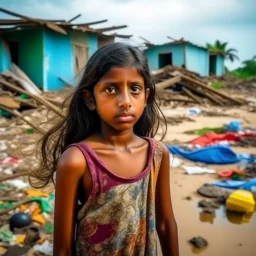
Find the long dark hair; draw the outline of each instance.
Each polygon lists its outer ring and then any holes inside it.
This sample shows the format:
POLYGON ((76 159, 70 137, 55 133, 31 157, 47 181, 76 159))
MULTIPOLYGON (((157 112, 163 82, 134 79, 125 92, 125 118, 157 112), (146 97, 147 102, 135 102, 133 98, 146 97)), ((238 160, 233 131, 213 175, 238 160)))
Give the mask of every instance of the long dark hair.
POLYGON ((53 177, 57 166, 57 162, 60 156, 69 145, 75 143, 80 142, 100 129, 100 120, 96 111, 89 110, 84 101, 83 94, 86 89, 92 93, 96 83, 113 67, 135 67, 140 75, 144 78, 145 88, 149 88, 150 92, 147 100, 147 104, 142 115, 134 127, 134 133, 139 136, 145 136, 154 137, 159 129, 160 121, 164 119, 164 125, 163 138, 166 133, 166 124, 165 119, 161 111, 156 102, 155 84, 150 74, 147 58, 142 51, 135 47, 124 43, 111 43, 101 48, 95 52, 89 60, 84 70, 81 81, 69 97, 64 101, 63 107, 68 101, 68 106, 65 118, 61 120, 50 129, 42 138, 39 143, 39 166, 38 171, 33 171, 30 176, 30 184, 36 187, 43 187, 51 181, 54 181, 53 177), (37 185, 33 180, 33 176, 42 185, 37 185))

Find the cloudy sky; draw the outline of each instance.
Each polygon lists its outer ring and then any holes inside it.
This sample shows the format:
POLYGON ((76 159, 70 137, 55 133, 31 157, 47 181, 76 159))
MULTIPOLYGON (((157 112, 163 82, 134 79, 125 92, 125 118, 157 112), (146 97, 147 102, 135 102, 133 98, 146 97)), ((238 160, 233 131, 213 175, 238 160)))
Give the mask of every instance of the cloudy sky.
MULTIPOLYGON (((256 0, 21 0, 0 0, 0 7, 8 9, 31 17, 59 19, 69 19, 80 13, 83 15, 75 22, 89 22, 108 18, 108 22, 93 27, 103 27, 127 24, 128 28, 116 31, 121 34, 131 34, 134 36, 128 41, 132 44, 137 45, 141 45, 143 41, 138 37, 141 36, 156 44, 168 42, 167 36, 177 39, 183 37, 187 40, 203 46, 208 42, 212 43, 217 39, 223 42, 228 42, 228 48, 234 48, 238 50, 238 55, 241 61, 251 58, 256 55, 256 0)), ((234 63, 226 63, 229 68, 235 68, 242 64, 237 61, 234 63)), ((13 17, 0 13, 0 18, 11 18, 13 17)))

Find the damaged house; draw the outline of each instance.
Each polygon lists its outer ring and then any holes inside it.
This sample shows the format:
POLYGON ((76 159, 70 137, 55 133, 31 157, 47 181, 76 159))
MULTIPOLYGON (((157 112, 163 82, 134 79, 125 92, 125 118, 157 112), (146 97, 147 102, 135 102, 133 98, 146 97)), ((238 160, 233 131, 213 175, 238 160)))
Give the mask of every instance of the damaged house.
POLYGON ((215 75, 219 76, 223 75, 224 71, 224 55, 217 53, 214 54, 209 52, 207 48, 192 43, 181 39, 179 40, 174 40, 170 42, 160 45, 156 45, 149 42, 150 41, 145 42, 146 47, 145 52, 149 62, 150 69, 154 70, 159 69, 167 65, 172 65, 185 68, 189 70, 199 74, 200 76, 204 76, 215 75))
POLYGON ((7 70, 11 70, 12 63, 16 64, 38 87, 44 91, 55 90, 61 89, 66 82, 74 79, 84 67, 88 59, 97 49, 110 42, 114 41, 115 37, 126 38, 132 37, 128 35, 111 34, 109 35, 103 33, 119 29, 126 28, 126 25, 100 28, 94 29, 89 26, 106 22, 108 20, 103 20, 86 23, 76 23, 73 21, 82 15, 78 15, 70 20, 56 20, 36 19, 32 18, 0 8, 1 12, 16 17, 15 19, 0 19, 0 72, 7 70))

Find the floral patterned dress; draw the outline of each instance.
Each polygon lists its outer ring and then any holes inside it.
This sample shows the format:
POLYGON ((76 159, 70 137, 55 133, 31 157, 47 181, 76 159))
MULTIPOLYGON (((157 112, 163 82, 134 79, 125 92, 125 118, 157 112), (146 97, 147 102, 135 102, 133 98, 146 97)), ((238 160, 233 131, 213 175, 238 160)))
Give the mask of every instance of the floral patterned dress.
POLYGON ((157 242, 155 212, 155 190, 157 177, 161 162, 162 156, 162 148, 158 141, 151 138, 146 138, 149 143, 148 158, 147 165, 143 171, 134 177, 128 178, 119 177, 111 172, 99 158, 92 148, 84 144, 77 144, 73 145, 80 149, 84 156, 93 181, 93 188, 87 201, 78 213, 78 222, 76 238, 76 255, 83 256, 145 256, 157 256, 157 242))

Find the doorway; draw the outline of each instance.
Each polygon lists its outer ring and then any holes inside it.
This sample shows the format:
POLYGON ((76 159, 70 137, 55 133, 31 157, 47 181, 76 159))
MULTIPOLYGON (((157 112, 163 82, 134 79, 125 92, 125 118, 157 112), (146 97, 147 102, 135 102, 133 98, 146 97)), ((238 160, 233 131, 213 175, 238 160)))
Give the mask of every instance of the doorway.
POLYGON ((15 41, 8 41, 9 51, 10 49, 11 62, 16 64, 18 67, 19 63, 19 42, 15 41))
POLYGON ((216 75, 217 69, 217 56, 215 55, 210 55, 209 71, 209 74, 212 75, 216 75))
POLYGON ((172 65, 173 61, 172 63, 172 53, 161 53, 163 54, 159 54, 159 68, 160 68, 164 67, 168 65, 172 65))

